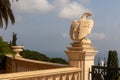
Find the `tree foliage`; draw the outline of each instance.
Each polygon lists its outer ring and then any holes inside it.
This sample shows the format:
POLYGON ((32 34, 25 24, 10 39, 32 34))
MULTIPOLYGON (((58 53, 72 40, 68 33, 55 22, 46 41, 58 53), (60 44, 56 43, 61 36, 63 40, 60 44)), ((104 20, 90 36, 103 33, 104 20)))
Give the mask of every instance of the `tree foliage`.
POLYGON ((119 66, 118 61, 118 56, 117 51, 109 51, 107 64, 108 67, 118 67, 119 66))
POLYGON ((12 46, 16 46, 17 45, 16 41, 17 43, 17 34, 13 32, 12 40, 11 44, 12 46))
POLYGON ((11 47, 10 46, 8 42, 3 41, 2 37, 0 37, 0 53, 6 53, 4 54, 8 53, 12 53, 11 47))
POLYGON ((8 42, 3 41, 2 37, 0 37, 0 63, 2 61, 5 55, 6 54, 11 53, 9 54, 13 54, 13 53, 8 42))
POLYGON ((68 64, 68 62, 62 58, 51 58, 51 62, 64 64, 68 64))
POLYGON ((50 61, 50 58, 45 55, 40 53, 36 51, 27 50, 23 50, 20 54, 22 57, 35 60, 44 61, 50 61))
POLYGON ((36 51, 26 50, 25 50, 21 52, 20 55, 25 58, 30 59, 42 61, 52 62, 57 63, 63 64, 67 64, 67 61, 61 58, 50 58, 43 54, 36 51))
MULTIPOLYGON (((117 68, 119 66, 118 62, 118 58, 117 51, 109 51, 108 57, 107 66, 113 68, 117 68)), ((114 72, 112 70, 108 69, 107 72, 107 76, 112 78, 110 79, 113 80, 118 80, 119 76, 120 75, 118 75, 114 72)))

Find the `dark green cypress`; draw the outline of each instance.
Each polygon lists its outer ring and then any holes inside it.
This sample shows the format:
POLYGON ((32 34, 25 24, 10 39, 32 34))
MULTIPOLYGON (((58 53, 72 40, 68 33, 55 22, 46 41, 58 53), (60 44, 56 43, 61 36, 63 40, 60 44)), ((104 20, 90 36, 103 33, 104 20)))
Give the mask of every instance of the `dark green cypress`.
POLYGON ((108 58, 107 66, 110 67, 118 67, 119 66, 118 61, 118 56, 117 51, 109 51, 108 58))
POLYGON ((16 46, 17 44, 16 45, 17 38, 17 34, 13 32, 12 44, 12 46, 16 46))
POLYGON ((107 73, 107 77, 108 77, 112 78, 109 80, 118 80, 118 75, 115 75, 117 74, 110 69, 113 68, 118 68, 119 67, 118 60, 118 56, 117 51, 109 51, 107 65, 108 66, 107 73))

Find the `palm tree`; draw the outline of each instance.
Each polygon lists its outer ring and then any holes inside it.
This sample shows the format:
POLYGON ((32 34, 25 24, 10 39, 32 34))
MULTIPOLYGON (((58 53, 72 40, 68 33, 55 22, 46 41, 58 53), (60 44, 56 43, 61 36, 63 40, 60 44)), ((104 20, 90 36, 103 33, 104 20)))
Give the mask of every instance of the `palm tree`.
MULTIPOLYGON (((8 24, 8 20, 10 20, 12 25, 13 24, 15 23, 15 18, 12 11, 11 6, 10 0, 0 0, 0 28, 3 28, 3 24, 4 22, 6 26, 5 29, 7 29, 8 24)), ((17 1, 19 0, 15 0, 17 1)))

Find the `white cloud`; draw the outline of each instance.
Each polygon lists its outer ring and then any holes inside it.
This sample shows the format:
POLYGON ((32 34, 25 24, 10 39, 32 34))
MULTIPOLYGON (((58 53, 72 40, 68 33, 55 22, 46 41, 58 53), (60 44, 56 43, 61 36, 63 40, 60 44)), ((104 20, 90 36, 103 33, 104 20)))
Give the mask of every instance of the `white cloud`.
POLYGON ((65 38, 69 38, 69 34, 65 33, 62 33, 62 37, 65 38))
POLYGON ((56 10, 59 10, 65 7, 69 1, 70 0, 54 0, 53 4, 56 10))
POLYGON ((15 2, 14 5, 14 6, 18 11, 27 12, 36 12, 34 13, 43 12, 47 12, 53 9, 53 6, 47 1, 49 0, 19 0, 19 2, 15 2))
POLYGON ((69 19, 81 18, 79 17, 85 12, 91 11, 80 4, 76 2, 72 2, 68 4, 60 11, 59 16, 59 17, 69 19))
POLYGON ((74 19, 78 18, 76 19, 80 18, 81 15, 85 12, 91 11, 90 10, 86 8, 81 4, 79 2, 75 1, 74 2, 70 0, 54 0, 50 2, 49 0, 19 0, 18 2, 14 2, 14 7, 15 7, 17 11, 21 12, 25 12, 30 13, 30 12, 34 13, 32 12, 37 13, 46 13, 52 10, 54 14, 54 12, 58 13, 55 15, 57 15, 61 18, 70 19, 74 19))
POLYGON ((89 37, 92 39, 97 40, 103 40, 107 38, 107 36, 103 33, 91 33, 89 37))
POLYGON ((82 2, 86 3, 91 2, 91 0, 82 0, 82 2))

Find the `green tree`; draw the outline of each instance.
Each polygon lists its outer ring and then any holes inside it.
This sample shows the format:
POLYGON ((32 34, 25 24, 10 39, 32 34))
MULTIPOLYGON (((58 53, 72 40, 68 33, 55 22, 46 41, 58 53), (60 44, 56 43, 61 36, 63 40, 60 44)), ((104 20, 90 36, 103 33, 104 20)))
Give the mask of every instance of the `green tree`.
POLYGON ((47 56, 43 54, 36 51, 26 50, 24 50, 19 54, 23 57, 29 59, 37 60, 42 61, 52 62, 57 63, 63 64, 67 64, 69 63, 65 60, 61 58, 50 58, 47 56))
POLYGON ((26 50, 24 50, 19 54, 23 57, 29 59, 37 60, 41 61, 45 61, 50 62, 50 58, 45 55, 40 53, 36 51, 26 50))
POLYGON ((1 63, 6 54, 13 54, 13 53, 8 42, 3 41, 2 37, 0 37, 0 63, 1 63))
POLYGON ((61 58, 51 58, 51 62, 63 64, 67 64, 69 63, 65 60, 61 58))
POLYGON ((12 53, 12 50, 8 42, 3 41, 2 37, 0 37, 0 53, 6 53, 4 54, 11 53, 12 53))
POLYGON ((16 46, 17 44, 16 45, 17 38, 17 34, 13 32, 12 40, 11 44, 12 46, 16 46))
POLYGON ((118 61, 118 56, 117 51, 109 51, 107 64, 108 67, 118 67, 119 66, 118 61))
POLYGON ((117 74, 110 69, 111 68, 117 68, 119 66, 118 62, 118 58, 117 51, 109 51, 107 64, 108 68, 107 73, 107 77, 110 77, 111 79, 112 80, 118 80, 119 76, 117 75, 115 75, 117 74), (109 67, 110 67, 110 68, 109 69, 109 67))

